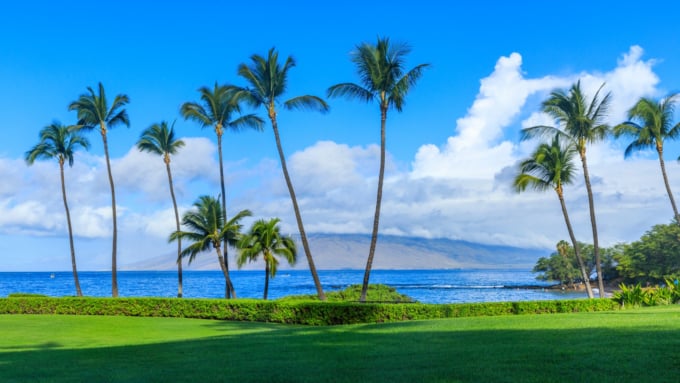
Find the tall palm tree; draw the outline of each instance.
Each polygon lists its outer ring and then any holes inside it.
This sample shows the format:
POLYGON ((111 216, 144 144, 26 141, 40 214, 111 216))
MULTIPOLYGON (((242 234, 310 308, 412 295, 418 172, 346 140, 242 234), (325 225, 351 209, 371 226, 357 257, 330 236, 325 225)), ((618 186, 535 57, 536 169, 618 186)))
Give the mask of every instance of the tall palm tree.
MULTIPOLYGON (((140 151, 155 154, 162 156, 165 164, 168 177, 169 187, 174 210, 176 225, 176 230, 180 232, 180 222, 177 204, 174 191, 172 175, 170 165, 171 160, 170 156, 176 154, 179 149, 185 145, 184 141, 175 138, 174 125, 168 129, 167 122, 164 121, 159 124, 154 124, 142 132, 141 136, 136 145, 140 151)), ((183 289, 182 282, 183 278, 182 271, 181 248, 181 238, 177 239, 177 255, 176 260, 178 268, 178 297, 182 299, 183 293, 183 289)))
MULTIPOLYGON (((246 114, 232 120, 233 115, 241 112, 240 104, 243 96, 235 87, 227 85, 219 85, 215 83, 214 88, 202 87, 198 90, 200 94, 201 103, 187 102, 181 106, 180 113, 187 120, 192 120, 199 123, 203 128, 213 126, 217 136, 221 193, 223 216, 227 218, 226 203, 226 195, 223 164, 222 137, 225 130, 237 131, 248 128, 261 131, 264 123, 260 117, 252 114, 246 114)), ((236 292, 228 277, 225 289, 226 298, 236 298, 236 292)), ((225 242, 224 250, 224 260, 227 273, 229 269, 228 260, 228 247, 225 242)))
POLYGON ((59 162, 62 194, 63 202, 66 214, 70 248, 72 268, 76 291, 77 296, 82 297, 82 292, 78 277, 70 212, 67 201, 64 172, 64 165, 67 161, 70 167, 74 162, 74 152, 79 146, 85 149, 89 149, 89 141, 84 137, 72 131, 71 127, 62 125, 57 122, 55 122, 43 128, 40 132, 40 142, 24 155, 28 165, 32 165, 36 159, 55 159, 59 162))
POLYGON ((526 139, 541 136, 549 136, 559 135, 573 142, 579 154, 582 164, 584 177, 588 198, 598 284, 600 299, 605 296, 599 249, 599 245, 593 195, 592 190, 586 156, 587 145, 603 140, 609 132, 610 128, 604 121, 611 101, 611 93, 607 93, 603 98, 599 96, 605 84, 602 84, 591 100, 587 100, 581 89, 580 80, 566 92, 562 90, 554 90, 548 99, 542 103, 542 110, 556 120, 561 128, 541 125, 523 129, 522 134, 522 139, 526 139))
POLYGON ((282 65, 278 60, 278 52, 271 47, 266 58, 256 54, 252 55, 250 65, 243 63, 238 66, 238 75, 244 78, 248 83, 250 87, 241 89, 250 103, 255 107, 264 107, 271 123, 284 176, 292 202, 300 237, 315 285, 319 299, 325 300, 326 298, 322 288, 309 246, 294 189, 288 171, 279 133, 276 108, 279 103, 285 109, 291 110, 296 109, 307 109, 325 112, 329 110, 328 104, 320 97, 310 95, 296 96, 280 103, 280 99, 286 90, 288 71, 296 65, 293 58, 289 56, 282 65))
POLYGON ((657 151, 662 174, 667 193, 670 200, 676 222, 680 225, 680 218, 667 176, 663 155, 663 144, 666 139, 676 139, 680 133, 680 123, 673 125, 674 106, 678 99, 678 93, 672 93, 659 102, 648 98, 641 98, 628 112, 629 121, 623 123, 614 127, 614 135, 618 137, 624 135, 634 138, 625 150, 625 158, 629 157, 633 152, 644 149, 653 148, 657 151))
POLYGON ((190 265, 198 254, 205 251, 209 251, 211 247, 215 250, 226 284, 231 285, 230 277, 221 249, 222 244, 235 246, 239 239, 242 226, 240 223, 240 219, 253 215, 249 210, 243 210, 226 222, 219 199, 208 196, 201 196, 194 204, 195 210, 186 212, 182 219, 182 224, 187 227, 189 231, 175 231, 169 236, 169 241, 185 239, 192 243, 181 252, 181 257, 189 257, 188 261, 190 265))
POLYGON ((294 240, 289 236, 281 236, 278 224, 281 219, 275 218, 268 221, 262 220, 256 221, 252 226, 249 232, 242 236, 237 245, 239 252, 237 263, 240 269, 246 262, 256 261, 261 254, 265 264, 265 277, 264 294, 263 299, 267 300, 268 293, 269 279, 275 277, 278 267, 279 262, 276 256, 282 257, 291 265, 295 265, 297 252, 294 240))
POLYGON ((365 302, 370 274, 377 242, 385 167, 386 143, 386 126, 387 112, 391 107, 401 112, 408 92, 415 84, 429 64, 420 64, 407 71, 403 68, 405 59, 411 50, 407 44, 390 44, 389 38, 378 38, 375 45, 368 43, 363 43, 357 46, 355 51, 351 55, 351 60, 356 66, 361 83, 342 83, 331 86, 328 90, 328 97, 343 97, 368 102, 377 102, 380 111, 381 121, 381 142, 380 161, 377 194, 372 234, 367 263, 364 276, 360 301, 365 302))
MULTIPOLYGON (((519 172, 514 181, 514 186, 517 191, 521 192, 529 188, 539 191, 553 189, 557 194, 570 238, 586 289, 589 298, 593 298, 593 293, 583 259, 580 254, 580 248, 572 228, 569 218, 563 194, 563 186, 573 182, 575 171, 573 163, 573 158, 577 152, 575 145, 571 142, 564 144, 560 141, 560 136, 555 136, 550 144, 544 143, 540 144, 530 157, 519 164, 519 172)), ((560 248, 561 241, 558 245, 558 251, 560 248)))
POLYGON ((87 88, 87 93, 80 95, 78 99, 70 104, 68 110, 76 110, 79 121, 76 129, 90 131, 94 129, 98 126, 102 137, 103 144, 111 193, 112 207, 113 232, 112 241, 112 297, 118 297, 117 268, 117 222, 116 203, 114 181, 112 175, 108 146, 107 134, 108 130, 116 126, 121 125, 129 126, 129 118, 127 112, 123 107, 129 102, 128 96, 123 94, 117 95, 109 107, 103 85, 99 82, 98 87, 98 94, 90 87, 87 88))

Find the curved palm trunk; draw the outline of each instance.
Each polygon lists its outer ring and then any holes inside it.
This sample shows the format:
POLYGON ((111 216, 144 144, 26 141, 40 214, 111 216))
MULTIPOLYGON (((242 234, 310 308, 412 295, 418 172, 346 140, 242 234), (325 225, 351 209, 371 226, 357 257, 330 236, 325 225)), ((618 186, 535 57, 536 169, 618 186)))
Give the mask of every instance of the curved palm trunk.
POLYGON ((676 221, 677 224, 680 225, 680 218, 672 192, 670 186, 665 168, 665 164, 663 158, 663 146, 657 143, 657 150, 661 169, 664 182, 667 192, 668 196, 670 200, 676 221))
POLYGON ((69 234, 69 238, 71 257, 72 268, 74 280, 76 291, 78 297, 82 297, 82 293, 79 281, 76 264, 76 260, 74 246, 72 227, 69 209, 66 196, 65 182, 64 171, 64 160, 60 159, 59 161, 63 201, 65 209, 67 221, 68 230, 69 234))
POLYGON ((265 277, 264 294, 263 299, 266 300, 267 300, 268 294, 269 278, 270 272, 270 266, 269 262, 265 261, 265 277))
POLYGON ((587 272, 582 258, 580 254, 580 249, 572 228, 565 203, 561 186, 555 189, 556 190, 561 206, 563 214, 568 231, 572 244, 574 248, 575 256, 577 260, 586 289, 588 298, 595 298, 590 284, 590 277, 587 272))
POLYGON ((117 268, 117 215, 116 208, 115 189, 112 174, 109 155, 105 123, 101 122, 101 132, 106 161, 109 182, 110 184, 112 207, 113 230, 112 245, 112 297, 118 297, 117 268))
MULTIPOLYGON (((227 222, 226 199, 223 164, 222 145, 222 136, 221 127, 219 124, 216 128, 218 143, 218 151, 220 175, 222 207, 222 211, 224 219, 224 222, 227 222)), ((227 277, 225 280, 225 299, 236 298, 236 294, 234 288, 228 275, 229 274, 228 253, 228 239, 225 237, 224 244, 224 256, 222 260, 227 277)))
POLYGON ((597 277, 598 281, 599 297, 604 299, 605 295, 599 250, 599 245, 596 220, 594 208, 594 200, 589 176, 586 158, 585 147, 579 151, 583 167, 585 183, 586 186, 589 204, 589 209, 592 229, 594 250, 595 261, 597 277))
POLYGON ((380 164, 378 184, 374 220, 372 234, 367 262, 362 286, 362 290, 360 298, 360 302, 365 302, 368 288, 369 280, 377 242, 381 205, 384 175, 385 163, 386 139, 386 125, 387 107, 381 107, 381 141, 380 164))
MULTIPOLYGON (((178 233, 180 230, 180 223, 178 211, 171 172, 170 165, 170 160, 166 153, 165 161, 167 173, 168 175, 169 187, 173 205, 176 222, 176 229, 178 233)), ((181 237, 178 237, 177 240, 177 259, 176 259, 178 267, 178 298, 183 298, 183 279, 181 253, 181 237)))
POLYGON ((225 278, 225 281, 227 286, 231 285, 231 282, 230 277, 228 271, 225 266, 225 261, 223 257, 219 247, 215 247, 215 248, 217 255, 219 264, 225 278))
POLYGON ((325 301, 326 297, 323 291, 312 256, 304 228, 295 193, 287 168, 286 162, 281 143, 276 118, 276 114, 271 105, 269 111, 269 117, 271 121, 282 169, 292 202, 297 224, 300 234, 301 240, 309 266, 315 285, 319 299, 325 301))

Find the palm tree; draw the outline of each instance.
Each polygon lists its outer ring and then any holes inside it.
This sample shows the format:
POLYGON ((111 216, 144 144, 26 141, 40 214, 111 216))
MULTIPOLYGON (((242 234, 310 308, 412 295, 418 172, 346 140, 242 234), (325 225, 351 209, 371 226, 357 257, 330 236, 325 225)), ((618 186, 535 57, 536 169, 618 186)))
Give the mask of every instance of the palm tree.
POLYGON ((605 84, 602 84, 591 100, 587 100, 581 89, 579 81, 570 88, 568 92, 557 90, 553 91, 548 99, 542 103, 542 111, 554 118, 559 123, 560 128, 541 125, 523 129, 522 134, 522 139, 526 139, 541 136, 549 136, 559 135, 573 142, 579 154, 582 164, 584 177, 588 198, 598 284, 600 299, 605 296, 600 256, 593 195, 586 158, 586 151, 587 145, 603 140, 611 129, 604 121, 611 101, 611 93, 607 93, 604 97, 600 98, 600 94, 605 84))
MULTIPOLYGON (((242 89, 243 93, 253 107, 265 107, 271 123, 284 176, 292 202, 301 240, 320 301, 326 299, 318 275, 309 246, 294 189, 288 171, 279 133, 276 108, 282 95, 286 91, 288 71, 296 65, 293 58, 289 56, 281 66, 278 60, 278 52, 271 47, 266 58, 257 54, 251 55, 251 65, 243 63, 238 66, 238 75, 246 79, 250 87, 242 89)), ((329 110, 327 103, 319 97, 311 95, 304 95, 291 98, 280 103, 287 110, 300 109, 309 109, 324 112, 329 110)))
MULTIPOLYGON (((242 129, 249 128, 261 131, 264 121, 259 117, 252 114, 243 115, 232 121, 232 114, 241 112, 240 105, 243 96, 235 87, 226 85, 218 85, 216 82, 214 88, 202 87, 198 90, 202 104, 191 102, 184 103, 180 109, 181 115, 187 120, 197 121, 203 128, 213 126, 217 136, 222 206, 225 220, 227 216, 226 205, 226 196, 224 176, 222 146, 222 136, 225 130, 238 131, 242 129)), ((236 298, 236 292, 228 277, 225 289, 226 298, 236 298)), ((225 243, 224 250, 224 266, 228 272, 228 247, 225 243)))
POLYGON ((64 171, 64 165, 67 161, 70 167, 74 161, 74 152, 78 146, 89 149, 89 141, 84 137, 75 132, 68 126, 64 126, 57 122, 55 122, 43 128, 40 132, 40 142, 24 155, 28 165, 32 165, 36 159, 57 159, 60 169, 61 185, 63 201, 66 214, 70 247, 72 268, 77 297, 82 297, 82 292, 79 281, 76 264, 76 260, 70 214, 66 194, 64 171))
POLYGON ((377 44, 363 43, 357 46, 355 51, 351 53, 351 60, 356 66, 362 84, 348 83, 336 84, 328 89, 328 97, 335 97, 343 96, 349 99, 356 99, 367 102, 377 102, 380 110, 381 120, 381 142, 380 163, 376 203, 371 241, 367 263, 364 276, 360 301, 365 302, 370 274, 377 242, 385 166, 386 144, 386 126, 387 112, 391 107, 401 112, 408 92, 415 84, 429 64, 420 64, 407 71, 404 67, 405 58, 410 52, 410 47, 405 44, 390 44, 389 38, 378 38, 377 44))
POLYGON ((289 236, 281 236, 278 224, 281 219, 275 218, 268 221, 263 220, 259 220, 254 223, 248 233, 241 237, 237 245, 239 252, 237 263, 240 269, 246 262, 256 261, 261 254, 265 264, 265 277, 264 294, 263 299, 267 300, 268 293, 269 279, 275 277, 278 267, 279 262, 276 256, 282 257, 291 265, 296 264, 296 246, 294 240, 289 236))
POLYGON ((112 245, 112 297, 118 297, 117 268, 117 220, 115 190, 110 163, 108 147, 107 134, 108 130, 118 125, 124 125, 129 127, 129 118, 127 112, 123 107, 129 102, 128 96, 123 94, 116 95, 109 108, 103 84, 99 82, 98 87, 98 94, 90 87, 87 88, 87 93, 80 95, 78 99, 70 104, 68 109, 77 111, 79 121, 76 129, 90 131, 99 126, 104 148, 108 175, 111 192, 113 228, 112 245))
MULTIPOLYGON (((180 223, 178 210, 174 190, 170 164, 171 161, 170 156, 176 154, 179 149, 185 145, 184 141, 175 138, 174 125, 168 129, 167 122, 164 121, 159 124, 155 124, 146 129, 141 135, 136 145, 140 151, 159 155, 163 157, 167 172, 170 192, 174 210, 176 225, 176 230, 180 232, 180 223)), ((178 268, 178 297, 182 298, 183 294, 182 277, 181 244, 181 238, 177 239, 177 255, 176 260, 178 268)))
MULTIPOLYGON (((544 191, 552 188, 557 194, 570 238, 573 245, 575 254, 587 292, 589 298, 593 298, 593 293, 583 259, 580 254, 580 248, 572 228, 565 203, 563 192, 563 186, 573 182, 575 171, 572 159, 576 155, 577 149, 571 141, 564 145, 560 141, 560 136, 556 134, 550 144, 544 143, 539 145, 529 158, 521 162, 519 166, 519 172, 514 181, 514 186, 517 191, 521 192, 529 188, 539 191, 544 191)), ((559 250, 563 240, 557 245, 559 250)))
POLYGON ((225 278, 226 285, 231 285, 230 277, 221 249, 222 243, 228 245, 235 246, 239 239, 242 226, 239 222, 243 218, 253 215, 249 210, 243 210, 226 222, 219 199, 208 196, 202 196, 194 203, 195 211, 188 211, 183 215, 182 224, 187 227, 189 231, 175 231, 169 236, 169 241, 185 239, 192 243, 179 253, 181 257, 189 257, 188 261, 190 265, 198 254, 205 251, 209 251, 211 247, 216 251, 219 264, 225 278))
POLYGON ((680 133, 680 123, 673 125, 674 106, 679 94, 674 93, 669 95, 658 103, 650 98, 641 98, 628 112, 629 121, 614 127, 614 135, 618 137, 624 135, 634 138, 625 150, 624 157, 629 157, 633 152, 644 149, 655 148, 658 154, 662 174, 667 193, 670 200, 676 222, 680 225, 680 218, 667 176, 663 155, 663 144, 666 139, 676 139, 680 133))

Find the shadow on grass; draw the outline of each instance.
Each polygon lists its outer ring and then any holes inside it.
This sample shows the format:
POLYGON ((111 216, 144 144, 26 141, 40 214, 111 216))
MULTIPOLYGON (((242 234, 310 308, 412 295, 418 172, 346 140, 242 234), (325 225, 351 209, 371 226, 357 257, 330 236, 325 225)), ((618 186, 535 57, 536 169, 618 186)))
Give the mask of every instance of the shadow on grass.
POLYGON ((247 324, 248 334, 230 335, 232 329, 243 330, 242 324, 230 322, 209 322, 205 325, 224 330, 225 334, 210 338, 145 345, 81 349, 66 349, 42 347, 28 351, 3 349, 0 353, 0 381, 5 382, 258 382, 593 382, 675 382, 680 374, 680 339, 677 332, 650 328, 620 329, 596 328, 560 330, 457 330, 450 327, 438 329, 411 322, 382 325, 327 327, 286 326, 265 324, 247 324))

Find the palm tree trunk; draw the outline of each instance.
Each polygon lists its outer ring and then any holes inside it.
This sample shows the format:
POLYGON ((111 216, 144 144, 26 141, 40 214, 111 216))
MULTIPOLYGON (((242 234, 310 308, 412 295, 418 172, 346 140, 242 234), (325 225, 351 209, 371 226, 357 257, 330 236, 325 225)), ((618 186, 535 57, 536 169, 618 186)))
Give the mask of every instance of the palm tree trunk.
POLYGON ((293 206, 297 224, 300 234, 301 240, 309 266, 315 285, 319 299, 325 301, 326 297, 323 291, 312 256, 304 228, 295 193, 287 168, 286 162, 281 143, 275 113, 272 107, 270 107, 269 117, 271 121, 282 168, 293 206))
POLYGON ((116 207, 115 190, 110 163, 106 131, 106 126, 104 122, 101 122, 101 132, 105 154, 108 176, 111 191, 112 209, 113 230, 112 245, 112 297, 118 297, 117 268, 117 216, 116 207))
POLYGON ((266 300, 267 300, 268 295, 269 277, 270 272, 270 268, 269 261, 268 263, 265 259, 265 277, 264 294, 263 299, 266 300))
POLYGON ((230 277, 228 271, 225 266, 225 261, 219 247, 215 248, 217 255, 219 264, 225 278, 225 282, 226 286, 232 285, 231 284, 231 282, 230 277))
MULTIPOLYGON (((217 125, 216 129, 218 144, 219 167, 220 171, 221 194, 222 204, 222 211, 224 219, 224 222, 227 222, 226 199, 223 164, 222 145, 222 137, 221 126, 217 125)), ((228 276, 229 272, 228 257, 228 239, 225 238, 223 247, 224 255, 222 259, 224 263, 223 267, 227 275, 225 281, 225 299, 236 298, 236 294, 230 279, 228 276)))
POLYGON ((64 171, 64 160, 60 159, 59 161, 63 201, 65 209, 67 221, 68 230, 69 234, 69 238, 71 257, 72 268, 74 280, 76 291, 78 297, 82 297, 82 293, 80 285, 77 271, 72 228, 69 209, 66 196, 65 182, 64 171))
POLYGON ((590 299, 595 298, 590 284, 590 277, 587 272, 582 258, 580 254, 580 249, 577 241, 574 234, 567 211, 566 205, 564 199, 561 186, 556 189, 561 206, 563 214, 568 231, 574 250, 575 256, 577 260, 586 289, 587 294, 590 299))
MULTIPOLYGON (((166 153, 165 161, 167 173, 168 175, 169 187, 173 205, 176 222, 176 229, 178 233, 180 230, 180 223, 178 211, 171 172, 170 166, 170 162, 169 158, 166 153)), ((180 255, 181 251, 181 237, 178 237, 177 240, 177 259, 176 259, 178 267, 178 293, 177 297, 182 299, 183 295, 183 281, 182 264, 182 260, 180 255)))
POLYGON ((599 251, 599 245, 596 220, 594 208, 594 200, 589 176, 586 158, 585 147, 584 145, 583 148, 579 151, 583 167, 585 183, 586 186, 589 204, 589 208, 592 230, 595 261, 596 270, 598 282, 599 297, 604 299, 605 295, 601 265, 601 261, 599 251))
POLYGON ((664 182, 667 192, 668 196, 670 200, 676 221, 677 224, 680 225, 680 218, 672 192, 670 186, 665 168, 665 164, 663 158, 663 147, 657 143, 657 150, 661 169, 664 182))
POLYGON ((381 205, 384 175, 385 163, 386 139, 386 124, 387 108, 381 106, 381 140, 380 163, 378 183, 376 202, 372 234, 367 262, 361 291, 360 302, 365 302, 368 288, 369 280, 377 242, 381 205))

